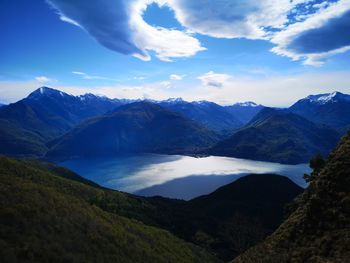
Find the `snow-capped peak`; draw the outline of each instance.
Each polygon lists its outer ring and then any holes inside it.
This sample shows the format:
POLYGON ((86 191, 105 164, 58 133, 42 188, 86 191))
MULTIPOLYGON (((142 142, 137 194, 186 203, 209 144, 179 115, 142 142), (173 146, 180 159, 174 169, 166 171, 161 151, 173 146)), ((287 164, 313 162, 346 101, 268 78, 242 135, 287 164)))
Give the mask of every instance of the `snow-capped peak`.
POLYGON ((63 97, 64 96, 69 95, 65 93, 64 92, 47 87, 44 86, 37 89, 31 93, 30 94, 28 97, 28 98, 33 99, 38 99, 44 96, 56 96, 58 95, 63 97))
POLYGON ((174 104, 179 103, 181 103, 185 101, 181 98, 169 98, 169 99, 161 101, 161 102, 174 104))
POLYGON ((343 101, 350 101, 350 95, 343 94, 339 92, 333 92, 331 93, 322 94, 316 95, 311 95, 305 98, 305 100, 307 100, 312 103, 322 105, 330 103, 334 103, 342 100, 343 101))
POLYGON ((257 103, 250 101, 246 101, 248 102, 240 102, 233 105, 234 106, 249 107, 257 107, 261 105, 255 104, 257 103))

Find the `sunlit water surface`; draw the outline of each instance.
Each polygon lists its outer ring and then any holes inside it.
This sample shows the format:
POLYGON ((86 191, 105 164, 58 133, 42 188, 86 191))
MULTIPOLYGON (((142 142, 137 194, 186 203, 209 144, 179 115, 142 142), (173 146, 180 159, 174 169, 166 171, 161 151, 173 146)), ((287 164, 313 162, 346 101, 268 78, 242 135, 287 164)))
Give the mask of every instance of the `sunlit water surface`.
POLYGON ((113 189, 147 196, 158 195, 175 198, 186 199, 190 199, 200 195, 207 194, 213 191, 217 188, 223 185, 231 182, 245 175, 253 173, 257 174, 272 173, 286 176, 299 185, 305 188, 305 183, 302 178, 303 174, 310 171, 308 164, 288 165, 233 158, 212 156, 201 158, 196 158, 187 156, 175 155, 139 154, 140 155, 110 157, 106 158, 80 159, 69 160, 59 164, 74 171, 84 177, 102 186, 113 189))

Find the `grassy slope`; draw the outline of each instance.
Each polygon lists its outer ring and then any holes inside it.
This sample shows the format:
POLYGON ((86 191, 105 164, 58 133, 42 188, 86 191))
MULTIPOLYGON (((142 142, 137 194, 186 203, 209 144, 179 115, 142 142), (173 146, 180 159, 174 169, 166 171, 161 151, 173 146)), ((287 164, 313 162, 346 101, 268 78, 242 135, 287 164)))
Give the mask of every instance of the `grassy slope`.
MULTIPOLYGON (((111 193, 115 201, 112 207, 101 208, 93 204, 99 199, 108 198, 109 193, 99 188, 92 187, 83 183, 62 178, 55 175, 56 171, 51 172, 42 166, 37 166, 33 163, 13 160, 1 156, 0 163, 0 255, 2 262, 216 262, 215 258, 202 250, 173 236, 169 232, 145 225, 139 221, 130 219, 111 212, 112 210, 129 211, 134 207, 142 209, 143 203, 124 194, 115 192, 111 193)), ((65 176, 69 176, 68 172, 65 176)))
POLYGON ((234 261, 236 263, 264 262, 269 263, 277 262, 281 263, 286 262, 349 262, 350 256, 350 148, 350 132, 341 142, 335 151, 331 153, 326 166, 321 173, 319 177, 314 180, 295 205, 295 210, 273 235, 268 238, 261 244, 249 250, 234 261))

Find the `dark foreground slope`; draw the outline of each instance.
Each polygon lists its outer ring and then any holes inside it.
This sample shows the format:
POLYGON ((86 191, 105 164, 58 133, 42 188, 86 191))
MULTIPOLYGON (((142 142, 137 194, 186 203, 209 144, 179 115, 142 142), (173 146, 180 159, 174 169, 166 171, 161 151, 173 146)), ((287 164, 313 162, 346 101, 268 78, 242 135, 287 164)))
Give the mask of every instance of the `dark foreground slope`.
POLYGON ((213 251, 226 261, 231 259, 262 240, 276 229, 282 223, 285 206, 304 190, 286 177, 267 174, 265 175, 251 175, 243 177, 232 183, 218 189, 214 192, 208 195, 199 197, 188 202, 186 205, 184 221, 182 227, 187 230, 183 232, 188 235, 185 238, 210 250, 213 251))
POLYGON ((93 258, 97 262, 137 262, 141 259, 145 262, 213 262, 217 261, 209 254, 213 254, 226 261, 261 241, 269 234, 273 232, 282 221, 283 207, 303 190, 285 177, 273 175, 253 175, 242 178, 233 183, 218 189, 212 194, 195 199, 188 202, 157 197, 151 198, 144 198, 102 188, 65 169, 50 164, 31 161, 18 161, 1 157, 0 163, 0 256, 9 262, 14 261, 56 262, 63 261, 89 262, 93 258), (206 252, 182 240, 201 246, 206 252), (167 229, 171 234, 160 229, 167 229), (66 255, 61 260, 60 255, 66 255))
POLYGON ((265 242, 249 250, 234 261, 238 263, 263 262, 269 263, 277 262, 281 263, 286 262, 308 262, 312 263, 331 262, 337 262, 341 263, 350 262, 350 154, 350 133, 343 139, 335 151, 331 153, 326 165, 321 173, 310 185, 300 198, 295 204, 295 210, 273 235, 267 238, 265 242))
POLYGON ((213 145, 218 140, 218 136, 213 132, 205 127, 181 115, 172 112, 158 105, 148 102, 138 102, 122 106, 112 113, 104 116, 87 121, 79 125, 59 139, 55 143, 48 153, 48 157, 57 157, 61 158, 81 156, 105 156, 118 154, 135 153, 164 153, 168 154, 181 153, 192 153, 209 146, 213 145))
MULTIPOLYGON (((101 189, 89 186, 83 183, 56 176, 55 173, 63 171, 52 170, 51 172, 42 166, 37 166, 32 163, 20 162, 1 157, 0 163, 0 262, 131 262, 218 262, 215 258, 203 250, 183 241, 166 231, 153 227, 147 226, 138 221, 126 218, 110 211, 116 209, 122 212, 125 208, 130 215, 134 210, 141 209, 142 205, 137 198, 133 199, 123 194, 113 193, 114 202, 108 207, 93 205, 108 195, 101 189)), ((69 177, 67 170, 64 176, 69 177)))
POLYGON ((329 128, 318 125, 296 114, 286 111, 265 108, 258 113, 248 125, 238 131, 227 139, 220 142, 209 151, 210 154, 265 161, 293 164, 307 162, 315 155, 319 153, 327 157, 330 150, 334 148, 340 137, 337 132, 329 128))

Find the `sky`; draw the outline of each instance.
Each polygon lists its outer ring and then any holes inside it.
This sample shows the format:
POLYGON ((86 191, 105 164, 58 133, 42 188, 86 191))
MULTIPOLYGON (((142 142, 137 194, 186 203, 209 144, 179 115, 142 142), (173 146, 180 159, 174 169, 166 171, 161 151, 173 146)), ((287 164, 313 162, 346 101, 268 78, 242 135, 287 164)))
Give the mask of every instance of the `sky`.
POLYGON ((181 97, 186 100, 207 100, 226 105, 244 101, 253 101, 269 106, 288 106, 297 100, 308 95, 338 91, 350 94, 350 0, 234 0, 74 0, 0 0, 0 103, 10 103, 19 100, 40 86, 48 86, 73 94, 93 93, 114 98, 141 98, 158 100, 181 97))

